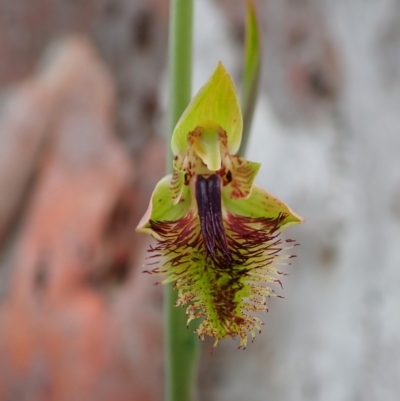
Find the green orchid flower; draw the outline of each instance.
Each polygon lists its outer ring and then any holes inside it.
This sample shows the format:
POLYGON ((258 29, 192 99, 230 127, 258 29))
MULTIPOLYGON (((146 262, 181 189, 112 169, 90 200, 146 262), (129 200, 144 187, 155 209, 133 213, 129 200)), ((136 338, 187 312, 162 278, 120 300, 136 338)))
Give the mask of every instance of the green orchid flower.
POLYGON ((159 259, 158 265, 150 272, 168 275, 163 283, 174 282, 174 288, 179 290, 177 306, 187 306, 188 321, 199 318, 203 319, 196 332, 202 340, 208 335, 217 341, 227 337, 240 337, 240 347, 245 347, 249 333, 254 340, 256 330, 260 330, 262 323, 252 312, 267 311, 266 299, 274 294, 268 283, 281 283, 276 265, 291 257, 280 252, 293 246, 293 241, 280 239, 279 234, 285 227, 303 222, 287 205, 253 183, 261 164, 246 160, 235 154, 240 147, 242 128, 242 116, 234 84, 230 76, 220 62, 212 76, 192 100, 175 127, 172 138, 172 148, 174 155, 174 171, 159 182, 153 192, 149 207, 136 230, 151 234, 158 242, 151 250, 153 258, 159 259))

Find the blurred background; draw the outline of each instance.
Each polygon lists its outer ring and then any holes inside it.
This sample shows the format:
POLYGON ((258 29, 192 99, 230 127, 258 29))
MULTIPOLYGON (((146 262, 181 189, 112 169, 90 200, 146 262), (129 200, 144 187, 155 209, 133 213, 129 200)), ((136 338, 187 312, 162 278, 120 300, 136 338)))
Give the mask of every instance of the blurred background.
MULTIPOLYGON (((154 401, 163 399, 162 290, 153 277, 141 273, 150 239, 133 231, 146 207, 155 184, 164 174, 164 138, 166 134, 168 0, 0 0, 0 401, 126 401, 154 401)), ((256 5, 262 31, 263 60, 260 92, 247 157, 263 164, 257 183, 292 206, 307 222, 286 233, 300 242, 295 261, 285 272, 283 299, 271 299, 262 334, 244 351, 237 351, 237 341, 224 340, 210 356, 211 341, 202 344, 199 378, 199 401, 270 401, 399 401, 400 391, 400 2, 393 0, 257 0, 256 5)), ((240 87, 243 66, 244 0, 195 0, 194 91, 198 90, 221 59, 240 87)))

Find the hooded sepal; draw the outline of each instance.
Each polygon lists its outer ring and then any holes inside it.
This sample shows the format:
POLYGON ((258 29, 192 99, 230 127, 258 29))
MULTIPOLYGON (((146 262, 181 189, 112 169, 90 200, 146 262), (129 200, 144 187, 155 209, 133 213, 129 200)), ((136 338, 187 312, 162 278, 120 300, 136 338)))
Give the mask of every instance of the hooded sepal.
POLYGON ((202 87, 192 100, 180 118, 173 132, 171 144, 174 155, 181 155, 185 154, 188 148, 188 133, 192 132, 198 127, 208 129, 213 129, 220 127, 227 133, 229 150, 231 154, 235 154, 240 146, 242 131, 242 116, 234 83, 230 75, 226 70, 222 63, 218 63, 217 67, 207 83, 202 87))

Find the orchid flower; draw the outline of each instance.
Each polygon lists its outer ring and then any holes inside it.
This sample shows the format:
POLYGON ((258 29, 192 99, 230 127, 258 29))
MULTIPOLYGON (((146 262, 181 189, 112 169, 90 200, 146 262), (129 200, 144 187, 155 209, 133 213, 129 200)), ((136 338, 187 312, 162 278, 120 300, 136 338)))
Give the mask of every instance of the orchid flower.
POLYGON ((301 223, 302 219, 281 201, 253 183, 261 165, 236 155, 241 141, 242 129, 242 116, 234 84, 230 76, 220 62, 212 76, 192 100, 175 127, 172 137, 173 163, 174 171, 159 182, 153 192, 149 207, 136 230, 150 234, 158 241, 150 250, 158 265, 149 272, 168 276, 162 283, 172 282, 178 291, 177 306, 187 306, 188 323, 197 318, 204 319, 195 331, 202 340, 208 335, 217 341, 227 337, 240 337, 240 347, 245 348, 249 333, 253 339, 263 323, 253 312, 267 311, 266 299, 275 294, 269 284, 280 282, 276 265, 291 257, 280 252, 293 246, 292 240, 284 240, 279 237, 282 230, 291 225, 301 223))

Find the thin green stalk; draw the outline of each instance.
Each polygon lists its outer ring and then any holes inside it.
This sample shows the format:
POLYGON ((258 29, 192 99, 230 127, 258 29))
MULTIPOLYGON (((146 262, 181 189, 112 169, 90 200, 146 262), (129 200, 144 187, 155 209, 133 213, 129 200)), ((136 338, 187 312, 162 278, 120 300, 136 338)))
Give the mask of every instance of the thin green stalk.
MULTIPOLYGON (((165 302, 165 316, 166 320, 165 333, 166 361, 165 365, 166 381, 166 401, 189 401, 194 399, 194 385, 196 372, 198 348, 198 339, 193 333, 193 328, 186 329, 187 316, 184 309, 174 307, 177 297, 177 291, 172 289, 172 285, 167 285, 164 292, 165 302)), ((169 134, 171 137, 174 127, 190 100, 191 96, 192 50, 193 0, 170 0, 169 63, 169 82, 170 86, 169 107, 169 134)), ((172 155, 170 145, 170 140, 167 140, 167 172, 170 173, 172 169, 172 155)))
MULTIPOLYGON (((170 138, 177 122, 191 99, 192 60, 192 36, 193 14, 193 0, 170 0, 170 7, 169 50, 169 83, 170 87, 169 104, 169 132, 170 138)), ((168 152, 167 169, 168 174, 172 171, 172 154, 170 145, 170 141, 167 141, 167 150, 168 152)))

